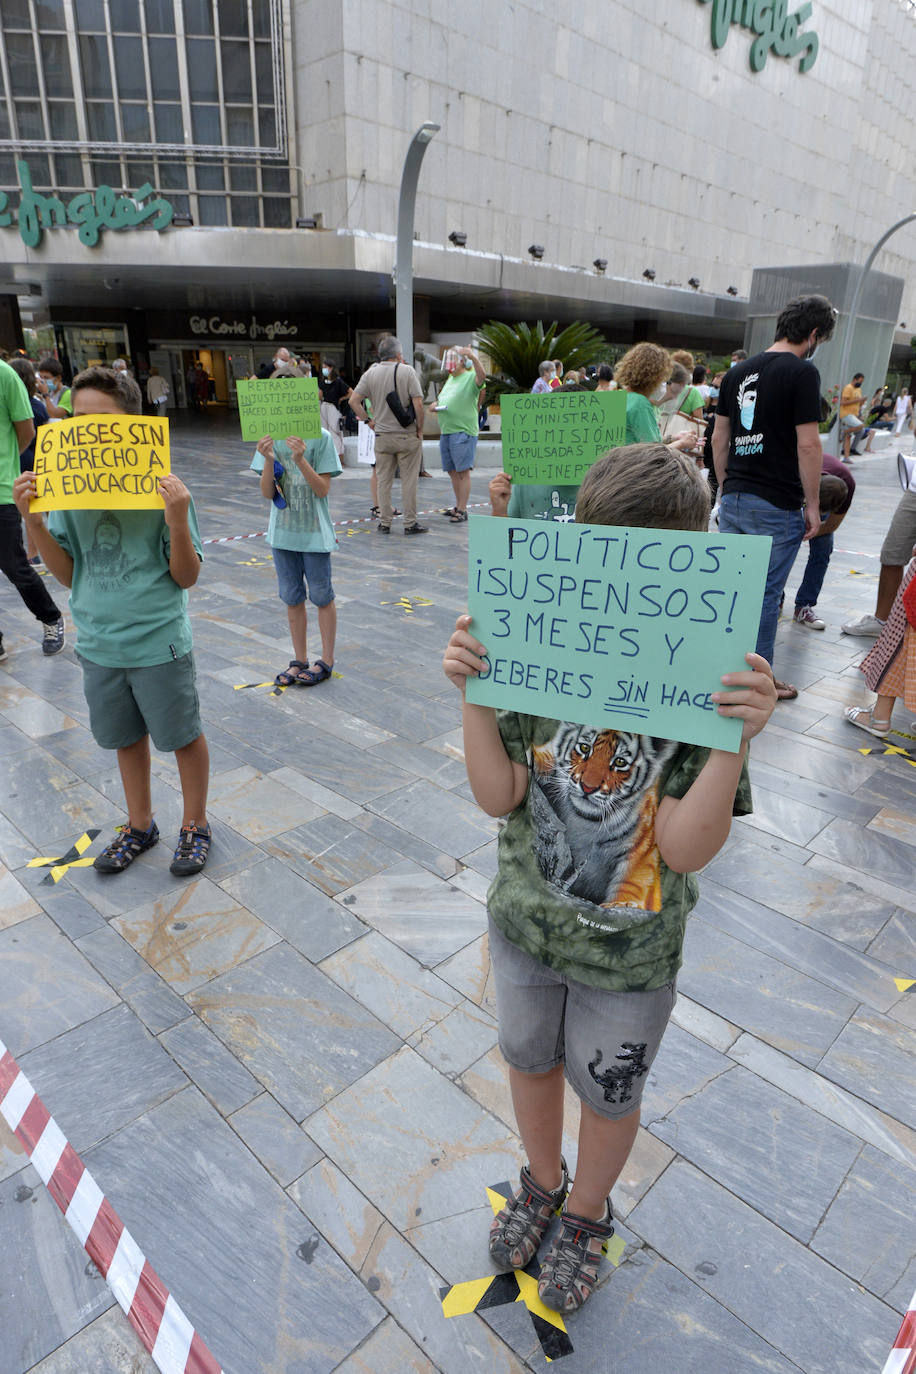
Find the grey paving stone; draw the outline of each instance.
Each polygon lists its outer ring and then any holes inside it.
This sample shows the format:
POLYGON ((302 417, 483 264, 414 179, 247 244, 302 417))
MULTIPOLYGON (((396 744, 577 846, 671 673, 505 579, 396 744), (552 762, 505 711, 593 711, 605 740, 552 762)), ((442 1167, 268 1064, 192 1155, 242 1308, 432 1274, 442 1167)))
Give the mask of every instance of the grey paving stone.
POLYGON ((118 932, 103 922, 102 926, 77 940, 77 947, 112 986, 151 1032, 156 1034, 188 1016, 186 1004, 128 943, 118 932))
MULTIPOLYGON (((467 775, 463 762, 422 744, 406 742, 402 739, 395 738, 372 747, 371 752, 374 756, 389 761, 397 766, 430 783, 446 789, 464 782, 467 775)), ((441 668, 435 671, 441 682, 441 668)))
POLYGON ((916 1285, 916 1240, 912 1232, 912 1219, 916 1212, 916 1170, 894 1162, 872 1147, 867 1145, 842 1185, 811 1242, 811 1247, 838 1268, 857 1280, 870 1292, 883 1299, 902 1314, 907 1311, 916 1285))
POLYGON ((487 844, 461 857, 461 862, 482 875, 491 881, 496 875, 497 870, 498 840, 492 840, 487 844))
POLYGON ((400 1036, 405 1037, 425 1026, 441 1021, 462 1000, 456 990, 419 964, 407 954, 375 931, 371 932, 324 961, 321 966, 322 971, 400 1036))
POLYGON ((867 824, 880 808, 875 803, 849 795, 849 780, 838 780, 838 785, 830 787, 821 780, 816 781, 800 776, 789 768, 772 766, 754 757, 750 765, 750 774, 755 796, 755 807, 758 788, 786 796, 822 811, 827 811, 833 816, 841 816, 862 825, 867 824))
POLYGON ((816 853, 810 857, 807 865, 812 873, 823 873, 855 885, 881 898, 891 904, 912 912, 916 906, 916 899, 911 888, 904 888, 889 882, 867 871, 844 864, 835 859, 816 853))
POLYGON ((0 1180, 4 1179, 22 1171, 28 1162, 28 1158, 23 1147, 7 1125, 4 1119, 0 1116, 0 1180))
POLYGON ((853 865, 885 881, 904 888, 912 887, 914 864, 912 847, 899 840, 871 829, 860 828, 851 822, 838 819, 832 821, 812 842, 811 847, 818 853, 847 865, 853 865))
POLYGON ((299 1123, 327 1099, 354 1081, 396 1048, 399 1041, 374 1017, 285 943, 268 951, 188 996, 188 1002, 206 1023, 299 1123))
POLYGON ((437 965, 435 970, 438 976, 461 992, 471 1001, 492 1015, 497 1014, 488 949, 488 936, 483 934, 466 945, 455 954, 437 965))
POLYGON ((105 920, 86 898, 72 887, 65 877, 57 883, 48 886, 36 885, 30 889, 42 908, 68 938, 75 941, 90 932, 105 928, 105 920))
POLYGON ((677 998, 670 1021, 697 1039, 723 1052, 727 1052, 741 1034, 740 1029, 732 1023, 689 998, 679 989, 677 998))
POLYGON ((3 1243, 0 1247, 0 1288, 3 1316, 0 1344, 0 1374, 22 1374, 76 1333, 88 1321, 102 1313, 115 1302, 102 1278, 88 1262, 84 1252, 35 1172, 30 1166, 0 1183, 0 1215, 3 1219, 3 1243))
POLYGON ((898 1315, 734 1196, 686 1162, 675 1161, 632 1212, 627 1221, 648 1243, 761 1337, 807 1374, 860 1374, 863 1369, 880 1369, 894 1338, 899 1321, 898 1315), (765 1275, 765 1301, 760 1289, 765 1275))
POLYGON ((279 1183, 285 1187, 318 1162, 321 1152, 298 1125, 269 1094, 263 1093, 232 1114, 229 1120, 235 1131, 279 1183))
POLYGON ((39 913, 42 909, 39 904, 5 867, 0 866, 0 929, 7 928, 39 913))
POLYGON ((254 842, 258 842, 316 818, 324 813, 322 808, 286 787, 273 777, 265 777, 249 766, 243 765, 228 772, 211 776, 207 808, 232 828, 254 842))
POLYGON ((659 1051, 643 1082, 642 1119, 647 1124, 666 1116, 685 1098, 691 1098, 721 1073, 733 1069, 733 1062, 726 1056, 675 1024, 668 1024, 659 1051))
POLYGON ((650 1123, 651 1132, 790 1234, 807 1244, 861 1148, 861 1141, 743 1068, 736 1067, 686 1099, 664 1119, 650 1123))
POLYGON ((893 914, 868 948, 869 954, 899 972, 898 976, 906 977, 910 976, 909 971, 916 968, 916 914, 899 910, 893 914))
POLYGON ((434 1026, 411 1037, 409 1042, 425 1060, 445 1075, 453 1077, 460 1073, 497 1043, 497 1030, 493 1020, 471 1003, 466 1002, 450 1012, 434 1026))
POLYGON ((157 900, 136 908, 113 920, 112 925, 175 990, 182 994, 194 989, 277 943, 280 936, 205 876, 185 882, 157 900))
POLYGON ((81 1153, 187 1085, 187 1078, 126 1006, 120 1005, 78 1026, 19 1058, 20 1066, 76 1151, 81 1153))
POLYGON ((109 986, 95 972, 90 964, 58 930, 48 917, 41 914, 0 932, 0 1037, 15 1057, 115 1005, 119 999, 109 986))
POLYGON ((478 1198, 482 1180, 514 1177, 518 1172, 518 1158, 511 1133, 406 1046, 339 1095, 306 1122, 308 1133, 347 1176, 399 1230, 407 1230, 422 1215, 424 1222, 467 1209, 467 1197, 478 1198))
POLYGON ((44 748, 34 748, 0 757, 0 792, 17 828, 35 847, 29 858, 53 852, 54 842, 74 832, 79 833, 97 826, 107 826, 120 819, 117 809, 92 787, 81 781, 73 771, 61 765, 44 748))
POLYGON ((877 960, 746 897, 739 896, 711 881, 705 876, 695 916, 840 991, 881 1011, 887 1011, 899 996, 892 970, 877 960))
POLYGON ((185 1020, 163 1033, 159 1041, 222 1115, 229 1116, 258 1095, 259 1085, 245 1067, 197 1017, 188 1016, 185 1020))
POLYGON ((410 861, 404 861, 351 888, 345 896, 355 899, 351 907, 361 919, 406 951, 425 966, 432 967, 479 936, 486 929, 486 912, 481 904, 410 861))
POLYGON ((402 857, 410 859, 438 876, 450 878, 460 871, 460 863, 455 857, 447 853, 443 849, 418 838, 407 830, 379 815, 365 812, 354 821, 355 825, 402 857))
POLYGON ((795 732, 784 732, 769 722, 767 728, 754 739, 751 748, 751 771, 753 777, 756 766, 763 763, 792 777, 806 779, 848 795, 868 782, 876 772, 876 764, 869 759, 850 757, 847 752, 825 748, 800 748, 795 732))
POLYGON ((80 1331, 32 1369, 28 1374, 97 1374, 156 1374, 156 1367, 119 1307, 105 1313, 80 1331))
POLYGON ((458 788, 446 791, 421 779, 375 800, 368 805, 370 810, 385 817, 402 828, 457 857, 491 840, 496 833, 496 820, 486 816, 473 802, 463 802, 457 794, 458 788))
MULTIPOLYGON (((187 880, 176 879, 169 872, 172 852, 167 835, 154 848, 138 857, 127 872, 113 875, 101 874, 91 867, 70 869, 65 879, 104 917, 109 919, 175 892, 187 884, 187 880)), ((107 832, 99 837, 98 845, 103 848, 109 839, 107 832)), ((124 819, 123 815, 118 818, 118 824, 124 819)))
POLYGON ((384 760, 377 759, 365 748, 355 748, 343 741, 331 739, 310 741, 308 747, 308 772, 310 777, 324 787, 364 804, 370 799, 404 786, 411 781, 411 775, 384 760))
POLYGON ((827 809, 815 807, 759 785, 754 785, 753 790, 754 813, 744 818, 744 825, 761 830, 796 844, 807 845, 833 819, 833 813, 827 809))
POLYGON ((363 1344, 339 1365, 336 1374, 435 1374, 436 1368, 428 1357, 390 1317, 374 1330, 363 1344))
POLYGON ((298 827, 265 842, 264 849, 329 895, 335 895, 391 865, 402 861, 399 853, 367 836, 363 830, 329 815, 307 825, 298 827))
POLYGON ((914 1089, 913 1065, 916 1054, 916 1032, 892 1019, 862 1008, 836 1039, 817 1067, 821 1074, 851 1091, 912 1128, 916 1128, 916 1093, 914 1089))
POLYGON ((705 879, 710 878, 723 887, 749 898, 765 898, 766 906, 822 931, 833 938, 861 949, 874 937, 894 910, 894 904, 865 891, 861 886, 797 864, 742 837, 706 867, 700 895, 705 894, 705 879))
POLYGON ((336 1166, 330 1159, 322 1158, 288 1189, 289 1195, 350 1267, 358 1271, 368 1255, 371 1245, 384 1221, 382 1215, 336 1166))
POLYGON ((267 858, 223 881, 221 886, 242 905, 313 962, 317 962, 365 934, 366 927, 345 907, 327 897, 325 893, 291 870, 277 858, 267 858))
POLYGON ((282 767, 267 775, 270 779, 276 779, 283 783, 286 787, 318 805, 325 811, 344 819, 349 819, 362 814, 361 808, 358 804, 315 782, 303 772, 293 767, 282 767))
POLYGON ((856 1003, 815 980, 707 925, 700 918, 688 921, 684 966, 679 975, 679 984, 690 997, 808 1065, 814 1066, 855 1011, 856 1003))
POLYGON ((376 1327, 383 1314, 374 1299, 306 1222, 299 1210, 260 1166, 230 1128, 193 1088, 188 1088, 90 1152, 87 1162, 152 1264, 228 1374, 246 1374, 259 1369, 306 1369, 321 1374, 331 1370, 376 1327))
POLYGON ((28 840, 6 815, 0 813, 0 861, 12 871, 21 867, 32 858, 37 856, 33 843, 28 840))

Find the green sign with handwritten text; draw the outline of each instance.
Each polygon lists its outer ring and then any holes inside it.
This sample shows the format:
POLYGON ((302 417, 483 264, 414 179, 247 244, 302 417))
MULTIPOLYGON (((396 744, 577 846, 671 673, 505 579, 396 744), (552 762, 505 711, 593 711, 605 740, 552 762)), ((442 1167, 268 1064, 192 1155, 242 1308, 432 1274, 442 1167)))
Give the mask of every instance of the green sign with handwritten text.
POLYGON ((162 230, 172 223, 173 209, 171 202, 157 195, 151 183, 146 182, 133 193, 118 194, 108 185, 99 185, 95 189, 79 192, 65 202, 56 195, 37 192, 33 186, 31 172, 27 160, 17 160, 16 165, 20 191, 19 206, 11 207, 8 193, 0 191, 0 229, 16 223, 22 240, 31 249, 39 245, 45 230, 73 226, 77 227, 80 242, 89 247, 96 246, 103 230, 121 231, 136 228, 162 230))

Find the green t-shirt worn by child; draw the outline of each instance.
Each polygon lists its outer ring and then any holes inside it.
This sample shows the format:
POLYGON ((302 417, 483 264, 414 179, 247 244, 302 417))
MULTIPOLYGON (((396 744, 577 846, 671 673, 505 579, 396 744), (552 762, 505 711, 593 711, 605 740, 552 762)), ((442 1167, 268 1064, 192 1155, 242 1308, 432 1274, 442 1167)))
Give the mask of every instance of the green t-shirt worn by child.
MULTIPOLYGON (((53 511, 48 518, 49 531, 74 562, 69 606, 77 630, 76 651, 88 661, 110 667, 153 666, 187 654, 192 648, 191 626, 187 611, 188 593, 170 577, 170 530, 159 510, 53 511)), ((202 558, 202 545, 193 500, 187 513, 192 542, 198 556, 202 558)))
POLYGON ((579 488, 575 485, 564 485, 560 486, 513 483, 507 511, 509 518, 540 519, 564 523, 574 522, 575 508, 579 488))
POLYGON ((472 368, 450 374, 438 396, 438 405, 447 407, 436 412, 442 434, 465 432, 476 437, 479 432, 479 400, 482 389, 476 381, 476 371, 472 368))
MULTIPOLYGON (((297 552, 316 553, 329 553, 337 547, 337 540, 329 514, 328 498, 316 495, 296 464, 285 441, 274 440, 274 459, 285 468, 280 483, 287 506, 281 510, 271 502, 267 538, 269 546, 297 552)), ((343 471, 330 433, 322 428, 320 438, 306 442, 305 457, 316 473, 329 473, 333 479, 343 471)), ((251 464, 252 470, 260 474, 264 466, 264 457, 256 451, 251 464)))
MULTIPOLYGON (((614 991, 649 991, 671 982, 681 964, 686 918, 698 898, 697 877, 668 869, 655 841, 655 818, 662 797, 683 797, 707 761, 709 749, 628 733, 501 711, 496 716, 508 758, 529 768, 529 783, 525 798, 508 819, 499 836, 498 872, 488 892, 489 914, 506 937, 542 963, 585 984, 614 991)), ((744 763, 733 809, 739 815, 751 811, 750 787, 744 763)))
POLYGON ((0 360, 0 505, 13 505, 13 481, 20 475, 19 444, 14 423, 33 419, 33 413, 27 389, 15 370, 0 360))

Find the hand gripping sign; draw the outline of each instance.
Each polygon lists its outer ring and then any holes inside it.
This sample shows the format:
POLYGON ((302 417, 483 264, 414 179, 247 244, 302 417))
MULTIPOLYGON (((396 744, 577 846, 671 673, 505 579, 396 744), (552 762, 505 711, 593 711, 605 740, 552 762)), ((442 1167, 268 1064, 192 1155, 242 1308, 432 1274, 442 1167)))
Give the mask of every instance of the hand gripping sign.
POLYGON ((164 509, 164 502, 158 491, 158 480, 170 472, 168 420, 161 418, 105 414, 84 416, 44 425, 38 431, 34 463, 37 494, 29 506, 33 512, 92 509, 116 510, 137 509, 164 509))
POLYGON ((743 722, 718 715, 710 694, 722 689, 721 674, 748 670, 744 655, 755 646, 771 540, 766 537, 474 517, 469 522, 469 604, 473 633, 488 650, 489 673, 467 682, 469 701, 600 728, 612 728, 738 752, 743 722))

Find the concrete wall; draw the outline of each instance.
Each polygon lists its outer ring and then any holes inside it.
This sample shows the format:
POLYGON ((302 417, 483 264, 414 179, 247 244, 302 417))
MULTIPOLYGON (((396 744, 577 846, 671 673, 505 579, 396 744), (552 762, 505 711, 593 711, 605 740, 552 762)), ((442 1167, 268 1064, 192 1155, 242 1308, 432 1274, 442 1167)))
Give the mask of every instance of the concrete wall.
MULTIPOLYGON (((323 212, 325 226, 393 233, 400 172, 409 135, 428 117, 444 126, 426 152, 416 219, 419 238, 444 244, 451 229, 464 229, 470 247, 522 257, 534 240, 545 245, 545 263, 586 266, 597 256, 608 258, 608 274, 638 278, 648 265, 662 284, 698 276, 703 288, 721 293, 731 283, 746 295, 753 266, 763 263, 862 260, 879 233, 916 204, 916 151, 908 104, 916 58, 916 18, 901 0, 819 0, 804 27, 818 32, 821 50, 811 71, 801 74, 797 62, 770 55, 762 72, 752 73, 747 56, 753 35, 736 24, 719 52, 710 42, 711 6, 695 0, 620 0, 570 7, 543 0, 447 5, 440 0, 341 0, 340 6, 294 0, 296 94, 305 210, 323 212)), ((901 318, 916 326, 916 228, 903 231, 877 265, 907 279, 901 318)))

